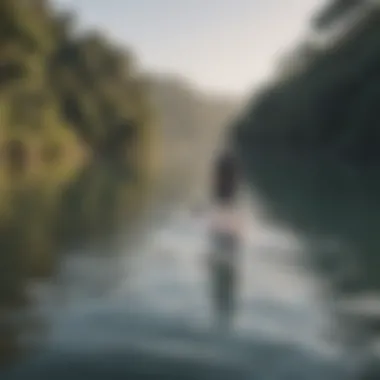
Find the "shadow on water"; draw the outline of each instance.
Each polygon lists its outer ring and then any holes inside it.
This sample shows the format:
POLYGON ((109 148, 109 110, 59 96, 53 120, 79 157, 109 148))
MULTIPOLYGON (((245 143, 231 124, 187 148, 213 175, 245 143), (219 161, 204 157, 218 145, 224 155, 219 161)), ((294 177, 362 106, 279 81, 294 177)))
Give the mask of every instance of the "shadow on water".
POLYGON ((137 181, 131 179, 126 171, 106 164, 96 163, 98 165, 71 172, 60 171, 60 167, 52 167, 50 172, 42 173, 21 173, 13 177, 1 172, 0 197, 0 369, 8 367, 33 351, 33 343, 46 333, 48 326, 47 321, 42 320, 34 310, 38 285, 54 281, 66 256, 75 254, 75 249, 83 249, 88 246, 93 247, 103 244, 108 248, 102 251, 103 256, 114 254, 110 245, 119 228, 123 227, 132 234, 142 210, 145 191, 137 181))
POLYGON ((380 331, 380 306, 379 301, 380 279, 380 237, 379 233, 380 217, 380 177, 377 167, 353 168, 326 159, 302 157, 284 153, 262 154, 258 152, 246 158, 248 175, 253 194, 263 202, 271 218, 277 222, 293 229, 304 241, 306 249, 304 263, 309 269, 317 273, 323 282, 324 290, 322 296, 336 322, 329 332, 331 339, 339 339, 347 349, 368 350, 373 355, 380 331))

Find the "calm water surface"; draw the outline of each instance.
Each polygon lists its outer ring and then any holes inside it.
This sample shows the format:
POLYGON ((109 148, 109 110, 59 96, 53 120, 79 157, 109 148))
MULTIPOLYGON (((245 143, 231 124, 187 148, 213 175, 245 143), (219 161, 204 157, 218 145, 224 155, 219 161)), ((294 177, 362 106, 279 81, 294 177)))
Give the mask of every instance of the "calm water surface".
POLYGON ((304 267, 304 247, 294 235, 277 227, 256 207, 246 206, 241 215, 244 228, 242 246, 236 257, 237 280, 233 292, 235 301, 231 326, 218 327, 212 294, 212 280, 215 276, 209 264, 208 212, 193 213, 184 206, 153 204, 148 207, 134 208, 139 193, 119 179, 113 182, 104 174, 89 171, 64 186, 48 203, 44 189, 35 189, 32 202, 30 189, 19 196, 29 206, 40 200, 40 207, 27 223, 19 216, 10 224, 20 238, 13 238, 8 229, 3 239, 10 252, 3 265, 11 275, 9 281, 3 281, 1 297, 3 314, 1 351, 4 368, 0 379, 146 379, 162 377, 172 379, 342 379, 348 376, 347 356, 328 336, 332 321, 323 299, 323 282, 304 267), (18 246, 22 238, 28 244, 18 246))

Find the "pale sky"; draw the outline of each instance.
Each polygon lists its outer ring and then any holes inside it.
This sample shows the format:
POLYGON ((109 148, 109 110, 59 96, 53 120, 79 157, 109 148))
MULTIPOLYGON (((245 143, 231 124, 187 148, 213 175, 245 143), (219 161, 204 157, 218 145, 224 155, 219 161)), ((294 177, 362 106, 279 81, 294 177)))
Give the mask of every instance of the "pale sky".
POLYGON ((135 53, 144 69, 149 71, 179 74, 192 81, 194 85, 206 91, 236 94, 245 94, 253 89, 255 85, 269 73, 276 56, 286 48, 290 48, 304 35, 308 25, 308 21, 314 10, 320 6, 323 0, 53 0, 56 4, 76 11, 80 24, 85 27, 95 27, 104 31, 118 43, 124 45, 135 53))

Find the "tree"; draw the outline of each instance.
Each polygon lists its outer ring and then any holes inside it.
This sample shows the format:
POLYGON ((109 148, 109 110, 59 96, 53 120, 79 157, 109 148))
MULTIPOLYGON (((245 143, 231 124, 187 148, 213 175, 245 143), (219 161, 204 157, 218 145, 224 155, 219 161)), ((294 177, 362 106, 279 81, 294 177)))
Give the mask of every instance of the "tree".
POLYGON ((318 30, 322 30, 331 28, 335 24, 339 22, 344 18, 350 13, 356 11, 365 5, 368 4, 368 0, 331 0, 327 4, 317 15, 314 19, 312 23, 314 27, 318 30))

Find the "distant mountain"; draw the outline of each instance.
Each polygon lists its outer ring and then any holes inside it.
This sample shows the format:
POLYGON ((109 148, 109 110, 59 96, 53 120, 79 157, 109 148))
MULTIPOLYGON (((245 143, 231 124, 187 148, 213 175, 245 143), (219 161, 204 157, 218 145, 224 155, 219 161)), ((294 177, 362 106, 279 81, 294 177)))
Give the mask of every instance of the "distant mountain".
POLYGON ((195 88, 183 78, 170 75, 151 75, 148 80, 152 102, 157 112, 161 145, 163 152, 163 161, 164 181, 172 185, 175 192, 185 189, 203 191, 207 180, 212 155, 231 121, 238 112, 242 100, 231 96, 206 94, 195 88))

